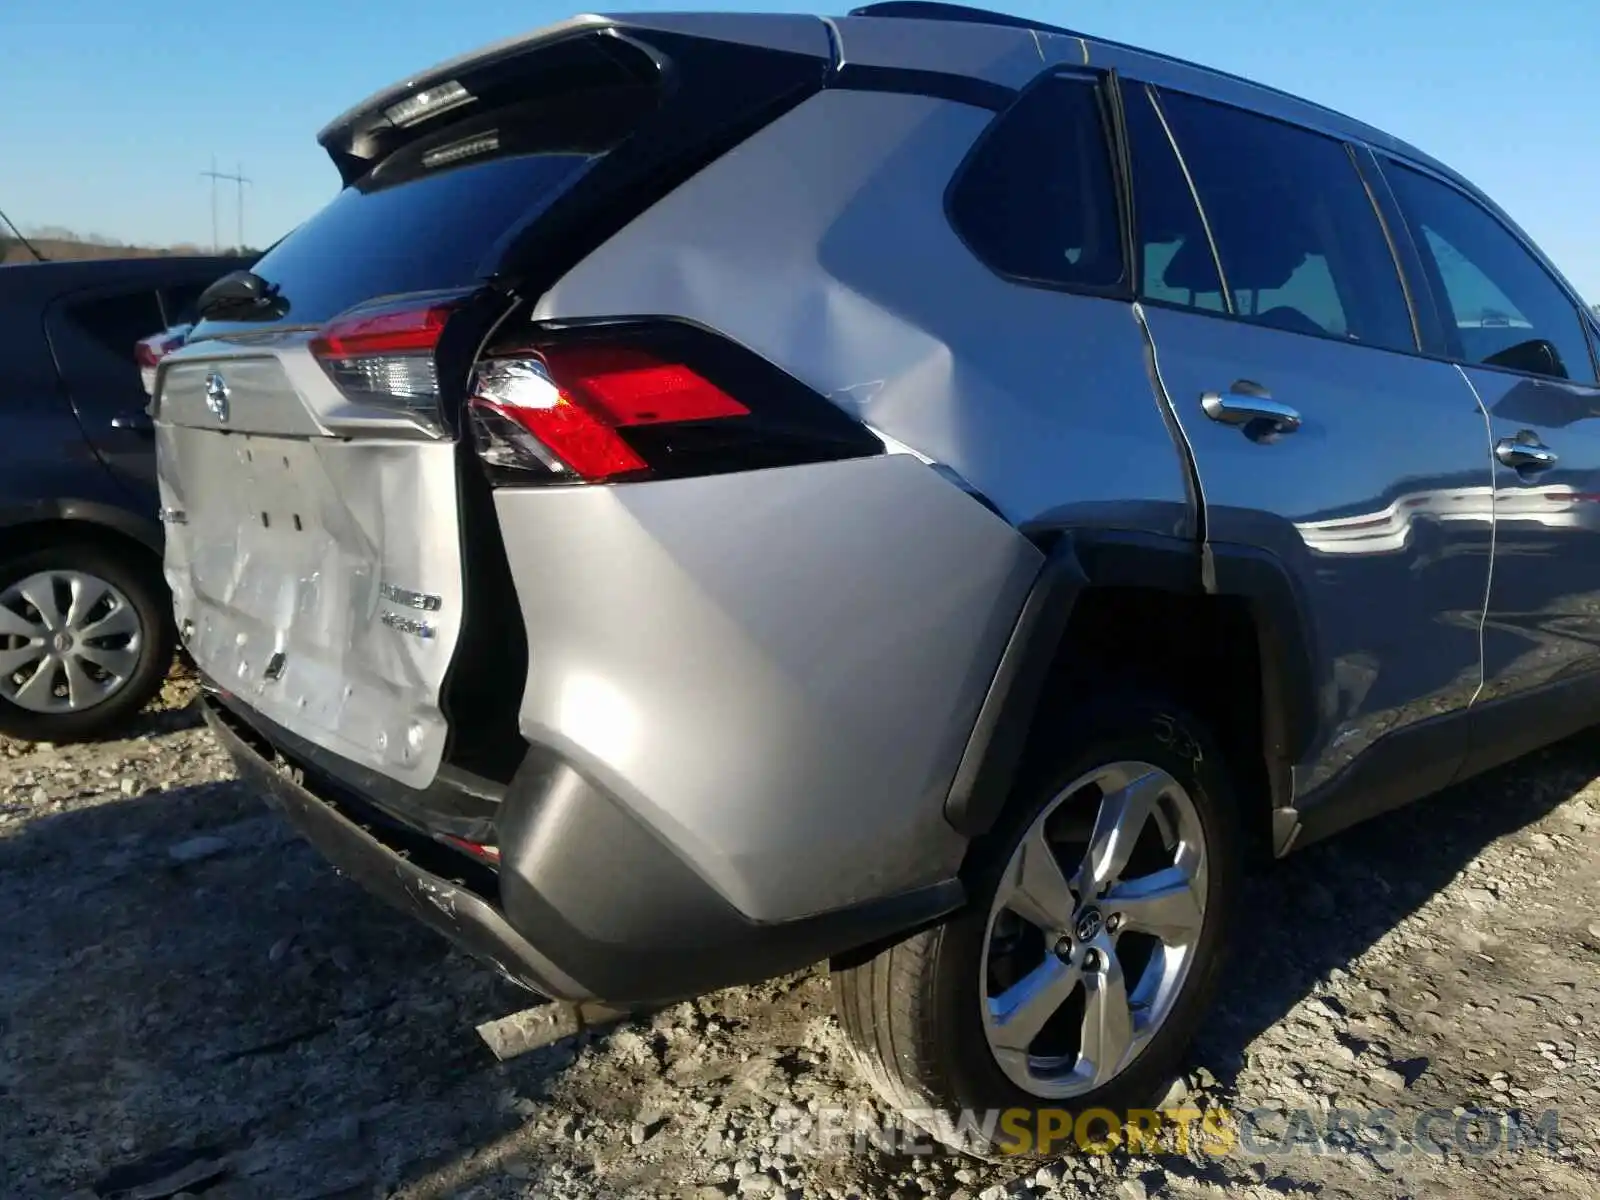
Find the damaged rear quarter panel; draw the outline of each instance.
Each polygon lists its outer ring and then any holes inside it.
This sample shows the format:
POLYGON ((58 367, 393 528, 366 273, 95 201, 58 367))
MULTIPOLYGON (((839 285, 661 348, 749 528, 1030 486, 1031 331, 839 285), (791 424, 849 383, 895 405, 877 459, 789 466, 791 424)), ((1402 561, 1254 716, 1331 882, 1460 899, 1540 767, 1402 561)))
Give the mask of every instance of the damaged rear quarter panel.
POLYGON ((744 916, 763 923, 797 918, 952 878, 967 843, 944 819, 943 802, 972 724, 1043 556, 1026 539, 931 468, 906 454, 612 487, 500 489, 494 498, 527 628, 530 671, 520 722, 529 742, 550 747, 647 824, 744 916))
POLYGON ((537 304, 536 320, 667 313, 701 323, 756 351, 870 425, 966 479, 1016 525, 1085 523, 1173 534, 1186 530, 1190 514, 1183 472, 1147 376, 1143 336, 1128 302, 1011 284, 982 265, 959 239, 944 211, 944 192, 992 113, 984 109, 917 95, 832 90, 811 98, 656 203, 562 278, 537 304))

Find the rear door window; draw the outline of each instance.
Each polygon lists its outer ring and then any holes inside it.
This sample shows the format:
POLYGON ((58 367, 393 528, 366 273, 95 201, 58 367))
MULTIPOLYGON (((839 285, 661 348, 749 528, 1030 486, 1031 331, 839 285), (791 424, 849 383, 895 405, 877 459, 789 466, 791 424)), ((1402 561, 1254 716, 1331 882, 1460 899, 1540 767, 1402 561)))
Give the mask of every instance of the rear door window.
POLYGON ((1125 272, 1120 216, 1109 149, 1108 123, 1103 96, 1094 80, 1057 75, 1034 85, 984 133, 949 194, 951 221, 970 249, 995 272, 1020 282, 1071 288, 1113 289, 1123 281, 1125 272))
MULTIPOLYGON (((1159 102, 1211 229, 1235 317, 1275 328, 1413 352, 1417 345, 1400 275, 1372 202, 1344 143, 1308 130, 1197 97, 1162 91, 1159 102)), ((1193 283, 1202 308, 1209 274, 1197 244, 1189 257, 1173 259, 1158 278, 1161 288, 1188 290, 1193 283), (1184 268, 1173 278, 1174 265, 1184 268)), ((1159 148, 1135 146, 1136 163, 1160 162, 1159 148)))
POLYGON ((209 281, 170 285, 161 289, 160 296, 165 327, 195 322, 198 318, 197 304, 209 281))
POLYGON ((115 416, 141 409, 147 401, 135 356, 135 343, 166 328, 155 288, 150 287, 69 295, 46 310, 45 325, 59 373, 90 436, 96 439, 109 435, 109 421, 115 416))
POLYGON ((136 342, 164 328, 163 316, 155 291, 145 289, 67 301, 62 307, 61 331, 68 335, 71 353, 92 355, 102 367, 124 364, 136 371, 134 349, 136 342))
POLYGON ((1189 183, 1147 88, 1133 85, 1125 94, 1125 111, 1132 158, 1135 218, 1139 241, 1141 297, 1160 303, 1215 312, 1226 312, 1227 304, 1210 237, 1194 200, 1189 183))
POLYGON ((1389 161, 1384 171, 1410 229, 1432 287, 1450 326, 1444 332, 1454 354, 1466 362, 1592 383, 1596 377, 1583 320, 1575 303, 1528 250, 1494 215, 1459 190, 1411 168, 1389 161))

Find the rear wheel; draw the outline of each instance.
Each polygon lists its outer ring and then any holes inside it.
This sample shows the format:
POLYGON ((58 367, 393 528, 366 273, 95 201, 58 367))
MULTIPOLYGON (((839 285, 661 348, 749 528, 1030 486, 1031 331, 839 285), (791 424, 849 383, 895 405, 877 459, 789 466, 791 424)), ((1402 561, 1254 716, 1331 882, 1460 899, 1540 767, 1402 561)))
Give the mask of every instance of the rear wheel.
MULTIPOLYGON (((1176 1072, 1215 989, 1239 872, 1239 837, 1235 810, 1212 738, 1198 721, 1151 695, 1104 701, 1060 723, 1069 740, 1043 769, 1029 771, 998 828, 974 846, 968 909, 944 925, 915 935, 854 966, 834 968, 835 997, 842 1024, 866 1075, 885 1098, 946 1139, 961 1129, 961 1149, 1052 1156, 1065 1152, 1079 1115, 1108 1108, 1118 1119, 1157 1100, 1176 1072), (1010 1111, 1010 1118, 986 1123, 986 1115, 1010 1111)), ((1091 1134, 1104 1139, 1104 1121, 1091 1134)))
POLYGON ((93 542, 71 542, 17 555, 0 564, 0 733, 29 740, 70 741, 105 735, 140 710, 159 688, 173 657, 173 640, 166 591, 154 561, 93 542))

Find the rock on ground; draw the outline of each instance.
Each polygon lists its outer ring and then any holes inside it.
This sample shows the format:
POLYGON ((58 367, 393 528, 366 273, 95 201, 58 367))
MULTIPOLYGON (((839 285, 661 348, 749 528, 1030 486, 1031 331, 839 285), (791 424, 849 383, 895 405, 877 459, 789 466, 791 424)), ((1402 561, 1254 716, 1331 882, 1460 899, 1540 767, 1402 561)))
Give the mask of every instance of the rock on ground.
POLYGON ((211 1200, 307 1200, 336 1197, 961 1197, 1450 1197, 1460 1200, 1594 1193, 1600 1150, 1600 735, 1589 736, 1301 853, 1252 879, 1221 1003, 1172 1099, 1265 1112, 1264 1136, 1285 1134, 1291 1114, 1379 1108, 1492 1130, 1480 1111, 1558 1112, 1554 1146, 1478 1153, 1279 1152, 1263 1144, 1003 1165, 941 1154, 787 1153, 779 1127, 824 1109, 875 1110, 840 1039, 823 970, 721 993, 501 1064, 473 1028, 526 1005, 527 997, 339 878, 234 781, 226 760, 182 707, 193 687, 179 680, 128 739, 93 746, 0 746, 0 1197, 185 1193, 211 1200))

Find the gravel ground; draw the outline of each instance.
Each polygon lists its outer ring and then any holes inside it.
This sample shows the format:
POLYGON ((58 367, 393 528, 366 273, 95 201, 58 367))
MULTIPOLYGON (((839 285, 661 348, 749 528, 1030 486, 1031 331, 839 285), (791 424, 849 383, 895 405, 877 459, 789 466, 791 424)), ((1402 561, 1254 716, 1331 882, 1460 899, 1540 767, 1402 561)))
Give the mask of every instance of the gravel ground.
POLYGON ((875 1109, 840 1040, 823 971, 725 992, 502 1064, 488 1053, 473 1027, 526 1005, 526 997, 340 879, 233 780, 226 761, 186 708, 193 685, 177 680, 127 741, 76 747, 0 746, 0 1196, 311 1200, 315 1197, 918 1196, 1273 1196, 1490 1198, 1595 1195, 1600 1185, 1600 735, 1593 735, 1307 850, 1255 879, 1220 1011, 1171 1099, 1277 1113, 1249 1143, 1134 1156, 1071 1154, 1044 1167, 882 1151, 787 1154, 774 1125, 791 1113, 875 1109), (1436 1154, 1300 1144, 1290 1153, 1264 1143, 1344 1109, 1392 1108, 1403 1130, 1426 1111, 1446 1141, 1459 1115, 1478 1142, 1436 1154), (1555 1135, 1532 1148, 1484 1147, 1494 1112, 1557 1113, 1555 1135))

